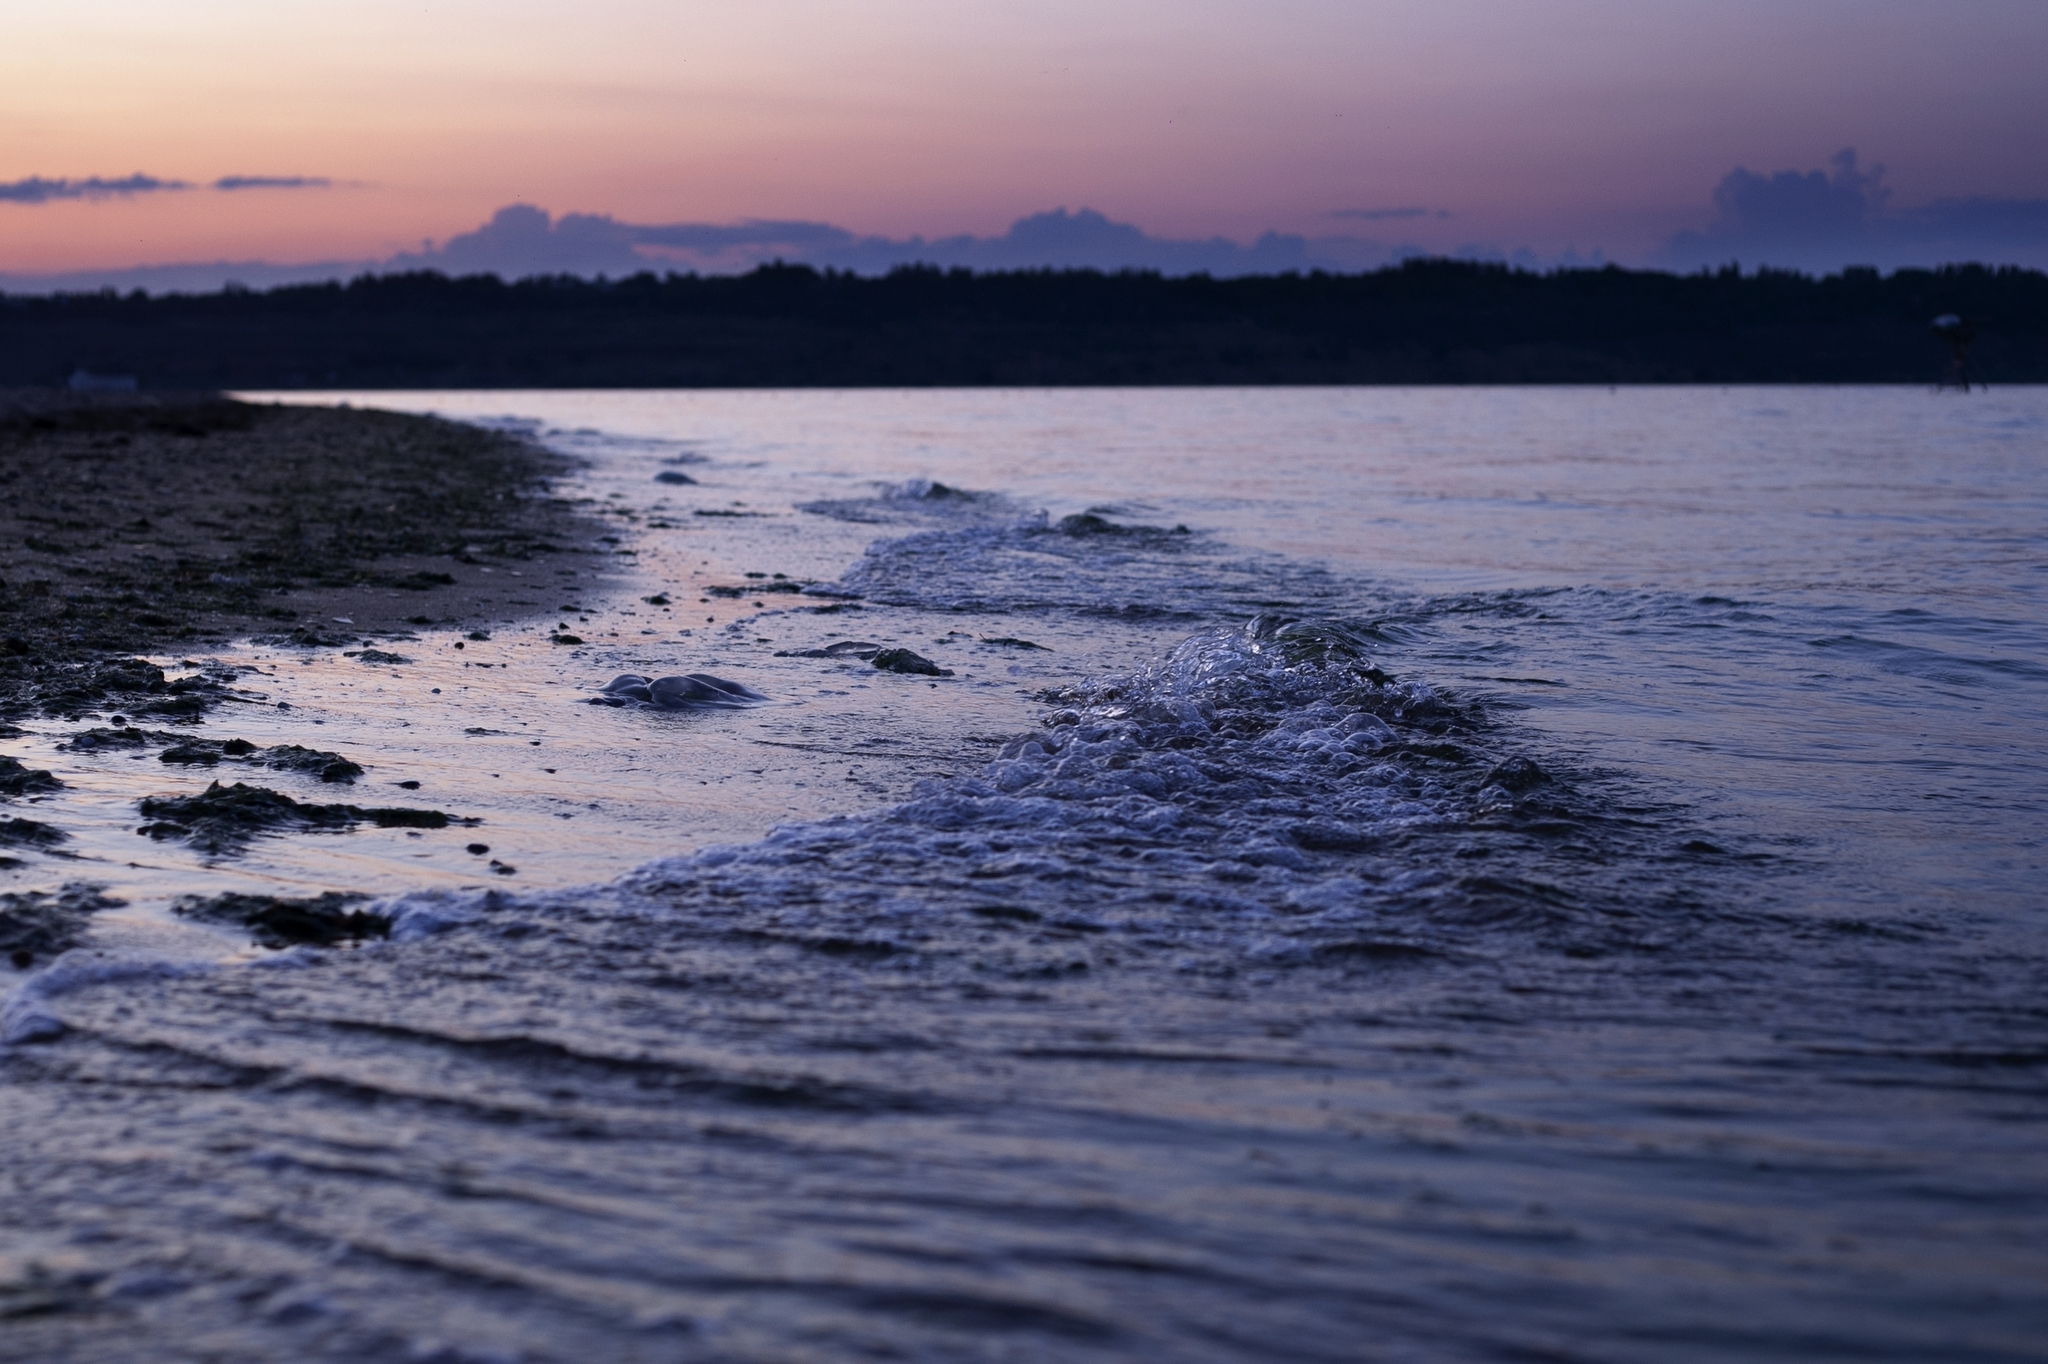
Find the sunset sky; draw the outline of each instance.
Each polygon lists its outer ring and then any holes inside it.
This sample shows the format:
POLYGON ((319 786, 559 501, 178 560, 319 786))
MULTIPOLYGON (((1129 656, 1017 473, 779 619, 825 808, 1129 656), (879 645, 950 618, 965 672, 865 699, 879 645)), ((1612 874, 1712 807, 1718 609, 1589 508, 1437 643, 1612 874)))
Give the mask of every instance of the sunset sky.
POLYGON ((0 216, 0 274, 66 271, 177 261, 378 259, 471 230, 509 203, 653 224, 802 218, 884 237, 998 234, 1026 213, 1085 205, 1161 238, 1352 235, 1448 251, 1467 245, 1648 260, 1676 234, 1714 223, 1713 189, 1735 169, 1817 171, 1845 147, 1882 166, 1888 212, 1948 200, 2048 201, 2048 5, 2032 0, 1905 4, 1890 0, 1561 0, 1543 7, 1463 0, 1000 3, 612 0, 180 0, 26 0, 9 6, 0 70, 0 216), (31 182, 111 181, 138 173, 191 188, 44 195, 31 182), (325 186, 211 188, 233 176, 319 178, 325 186))

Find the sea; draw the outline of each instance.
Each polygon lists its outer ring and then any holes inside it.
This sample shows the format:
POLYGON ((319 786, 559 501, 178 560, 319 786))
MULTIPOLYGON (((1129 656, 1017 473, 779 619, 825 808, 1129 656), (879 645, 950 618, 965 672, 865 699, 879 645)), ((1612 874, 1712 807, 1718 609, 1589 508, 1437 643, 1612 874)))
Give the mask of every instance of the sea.
MULTIPOLYGON (((2048 1361, 2048 388, 1433 388, 289 393, 249 397, 423 411, 525 434, 575 460, 555 489, 594 529, 557 557, 497 561, 507 620, 484 631, 428 624, 339 647, 256 639, 162 666, 235 679, 203 734, 334 749, 367 769, 347 799, 430 806, 476 824, 265 835, 212 851, 138 834, 137 802, 223 777, 68 741, 98 721, 33 721, 0 748, 67 785, 9 805, 74 835, 0 873, 0 890, 96 908, 83 944, 8 977, 0 1007, 0 1358, 93 1361, 2048 1361), (361 893, 389 936, 278 949, 190 909, 219 893, 361 893)), ((334 799, 310 774, 261 774, 301 800, 334 799)))

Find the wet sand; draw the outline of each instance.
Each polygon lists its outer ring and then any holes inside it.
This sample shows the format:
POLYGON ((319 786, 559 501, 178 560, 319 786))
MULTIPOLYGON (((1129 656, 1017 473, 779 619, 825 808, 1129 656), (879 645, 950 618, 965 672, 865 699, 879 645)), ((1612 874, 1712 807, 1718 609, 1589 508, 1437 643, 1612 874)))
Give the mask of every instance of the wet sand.
POLYGON ((525 598, 507 565, 567 558, 589 573, 603 529, 546 491, 570 461, 523 438, 431 418, 371 410, 252 405, 213 394, 75 394, 44 389, 0 393, 0 715, 33 714, 54 680, 115 657, 202 649, 250 634, 388 632, 412 625, 467 626, 506 621, 554 605, 525 598))
MULTIPOLYGON (((980 645, 878 606, 801 597, 799 587, 839 575, 878 533, 868 522, 796 515, 772 470, 703 459, 684 444, 634 445, 492 421, 470 426, 362 407, 47 395, 13 395, 0 475, 37 490, 9 509, 20 525, 0 578, 44 587, 9 595, 0 679, 0 960, 16 919, 31 968, 82 937, 41 924, 71 886, 106 898, 91 914, 95 949, 138 947, 209 960, 247 950, 247 935, 191 907, 194 899, 287 897, 295 907, 328 897, 597 884, 648 861, 721 842, 750 843, 785 821, 829 818, 907 797, 919 781, 977 767, 1031 718, 1026 692, 1067 678, 1076 655, 980 645), (729 675, 768 695, 767 704, 717 716, 587 705, 614 676, 729 675), (852 632, 952 664, 933 676, 878 670, 864 656, 808 657, 852 632)), ((26 978, 0 970, 0 998, 26 978)))

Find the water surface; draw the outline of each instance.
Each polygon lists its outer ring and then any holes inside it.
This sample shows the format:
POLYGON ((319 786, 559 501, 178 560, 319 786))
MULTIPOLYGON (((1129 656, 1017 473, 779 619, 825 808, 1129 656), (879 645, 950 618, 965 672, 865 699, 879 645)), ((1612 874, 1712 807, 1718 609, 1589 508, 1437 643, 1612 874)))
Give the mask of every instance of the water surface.
POLYGON ((533 588, 546 615, 475 641, 422 626, 393 666, 257 643, 222 656, 257 705, 207 726, 262 742, 321 740, 483 825, 408 839, 398 829, 266 840, 229 859, 139 841, 128 813, 139 793, 204 782, 149 761, 72 755, 58 723, 7 744, 73 784, 37 807, 78 831, 75 860, 27 859, 10 890, 89 878, 129 902, 99 914, 92 943, 16 983, 4 1060, 12 1181, 0 1297, 33 1307, 0 1337, 67 1358, 311 1358, 2042 1359, 2044 1331, 2043 721, 2048 721, 2048 395, 2037 390, 1428 390, 338 394, 529 429, 589 462, 568 488, 618 522, 576 576, 533 588), (352 950, 266 952, 166 912, 173 895, 228 885, 378 892, 394 938, 352 950), (696 715, 586 704, 613 674, 695 671, 740 679, 775 703, 696 715), (805 652, 855 640, 915 649, 954 675, 904 676, 805 652), (464 846, 479 837, 513 873, 486 872, 464 846))

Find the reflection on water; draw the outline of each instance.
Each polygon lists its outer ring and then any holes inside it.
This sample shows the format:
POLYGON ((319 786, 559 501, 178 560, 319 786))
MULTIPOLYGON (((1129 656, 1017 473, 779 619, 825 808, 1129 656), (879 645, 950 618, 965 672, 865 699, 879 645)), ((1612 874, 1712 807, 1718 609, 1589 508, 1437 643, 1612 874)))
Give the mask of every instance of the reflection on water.
POLYGON ((592 463, 571 488, 616 519, 601 577, 532 585, 540 616, 478 640, 427 627, 345 649, 248 644, 222 656, 241 692, 200 733, 336 751, 366 769, 356 781, 58 746, 83 725, 37 724, 6 748, 69 786, 15 803, 75 837, 5 873, 14 891, 89 879, 129 902, 92 913, 86 946, 17 979, 1 1020, 13 1214, 0 1253, 0 1343, 34 1357, 125 1358, 139 1339, 217 1358, 1970 1358, 2040 1358, 2045 1014, 2040 903, 2047 397, 2024 391, 1963 403, 1909 391, 1351 392, 407 395, 449 415, 526 418, 592 463), (257 780, 302 800, 437 808, 480 825, 261 836, 220 857, 135 833, 137 799, 257 780), (374 891, 391 941, 275 952, 167 911, 180 893, 374 891), (591 704, 622 674, 727 677, 769 698, 745 709, 591 704), (874 667, 896 648, 930 660, 934 674, 874 667))

